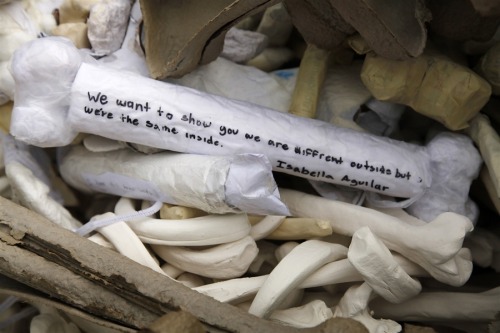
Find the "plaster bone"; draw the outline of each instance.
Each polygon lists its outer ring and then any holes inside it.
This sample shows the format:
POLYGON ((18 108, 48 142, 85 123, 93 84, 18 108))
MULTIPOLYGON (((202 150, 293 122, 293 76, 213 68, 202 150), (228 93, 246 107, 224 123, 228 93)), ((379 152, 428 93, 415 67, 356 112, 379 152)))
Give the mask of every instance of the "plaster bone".
POLYGON ((283 300, 288 294, 292 291, 313 272, 326 263, 339 259, 346 255, 345 247, 315 240, 310 240, 302 243, 297 246, 287 255, 283 258, 273 270, 260 289, 254 299, 248 312, 256 316, 266 318, 270 316, 272 312, 283 300))
POLYGON ((441 282, 456 286, 464 284, 472 272, 472 263, 462 256, 457 256, 462 247, 464 236, 473 229, 472 222, 465 216, 449 212, 440 214, 437 218, 425 225, 420 226, 410 225, 399 219, 375 210, 346 203, 334 201, 287 189, 281 189, 281 196, 294 216, 313 217, 330 221, 333 231, 340 234, 351 236, 361 227, 368 226, 377 237, 381 239, 388 248, 399 253, 423 267, 435 278, 441 282))

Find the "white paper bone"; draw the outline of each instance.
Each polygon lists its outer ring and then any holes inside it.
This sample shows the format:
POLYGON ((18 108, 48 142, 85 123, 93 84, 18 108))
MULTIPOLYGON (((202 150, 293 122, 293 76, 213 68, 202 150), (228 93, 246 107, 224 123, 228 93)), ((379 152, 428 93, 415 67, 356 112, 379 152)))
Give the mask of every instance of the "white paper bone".
POLYGON ((470 254, 466 249, 462 249, 463 240, 466 234, 473 230, 473 224, 467 217, 450 212, 441 214, 433 221, 421 226, 411 225, 393 216, 382 213, 372 209, 326 199, 287 189, 281 189, 280 192, 283 200, 287 205, 294 216, 313 217, 330 221, 334 232, 351 236, 361 227, 368 226, 376 236, 380 238, 388 248, 401 254, 423 267, 435 278, 441 282, 456 286, 463 285, 468 279, 472 271, 472 265, 470 254))
POLYGON ((284 298, 313 272, 326 263, 345 257, 346 253, 346 249, 342 246, 314 240, 310 240, 302 243, 296 247, 285 257, 280 262, 273 270, 260 289, 254 299, 249 310, 250 313, 259 317, 268 318, 284 298))
POLYGON ((164 152, 148 155, 136 152, 126 148, 112 151, 92 153, 81 146, 75 146, 62 154, 59 165, 61 174, 68 184, 85 192, 103 192, 133 198, 159 201, 197 208, 212 213, 225 213, 243 211, 256 214, 288 214, 287 208, 279 199, 279 194, 268 162, 265 157, 256 155, 220 156, 212 156, 164 152))
POLYGON ((70 131, 91 133, 123 141, 131 141, 149 146, 185 152, 224 155, 250 152, 265 154, 270 160, 274 170, 312 179, 326 181, 390 195, 407 198, 419 196, 430 186, 431 178, 426 148, 337 127, 315 120, 302 118, 164 83, 126 73, 83 63, 64 57, 55 57, 56 54, 68 55, 76 50, 70 46, 55 39, 45 38, 30 43, 16 54, 13 70, 19 97, 14 108, 12 133, 22 140, 35 144, 48 146, 68 144, 74 136, 67 135, 70 131), (57 87, 64 102, 56 105, 50 98, 44 111, 46 96, 39 82, 50 82, 46 69, 50 70, 50 78, 56 74, 59 78, 57 87), (72 82, 69 112, 66 107, 69 96, 62 96, 72 82), (39 66, 34 52, 41 55, 46 66, 39 66), (36 78, 39 85, 35 87, 28 85, 36 78), (64 136, 56 129, 68 129, 64 136), (44 107, 28 108, 35 103, 44 107), (38 89, 32 95, 29 89, 38 89), (291 133, 291 129, 296 129, 297 133, 291 133))

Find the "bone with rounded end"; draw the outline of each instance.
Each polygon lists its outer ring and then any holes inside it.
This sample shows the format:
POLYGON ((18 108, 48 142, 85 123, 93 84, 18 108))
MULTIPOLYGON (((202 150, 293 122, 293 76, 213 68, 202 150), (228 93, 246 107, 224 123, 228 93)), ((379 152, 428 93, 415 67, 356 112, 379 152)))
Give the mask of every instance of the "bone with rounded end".
POLYGON ((202 250, 198 250, 194 248, 176 247, 172 246, 152 245, 153 250, 165 261, 183 270, 199 275, 213 278, 226 279, 238 277, 244 274, 258 253, 258 249, 254 241, 249 235, 239 240, 202 250))
POLYGON ((409 321, 431 321, 435 322, 446 321, 492 321, 498 318, 498 314, 500 310, 500 286, 480 293, 440 292, 423 292, 419 295, 401 304, 392 304, 380 299, 375 300, 370 304, 375 316, 381 316, 393 318, 394 320, 409 321))
POLYGON ((466 282, 472 270, 472 263, 461 259, 459 267, 454 258, 461 249, 465 235, 473 229, 471 221, 466 217, 453 213, 442 213, 436 219, 425 225, 420 226, 410 225, 392 216, 367 208, 330 200, 287 189, 280 189, 281 197, 288 206, 294 216, 310 217, 328 220, 331 224, 334 232, 351 236, 361 227, 368 226, 376 236, 380 238, 388 248, 399 253, 423 267, 437 280, 453 285, 460 285, 466 282))
POLYGON ((310 240, 302 243, 295 247, 286 257, 285 256, 273 270, 255 297, 249 310, 250 313, 259 317, 267 318, 283 299, 313 272, 326 263, 339 259, 346 255, 345 247, 314 240, 310 240))
POLYGON ((422 286, 418 281, 410 277, 392 256, 389 250, 380 240, 376 238, 368 227, 362 227, 354 233, 348 253, 348 258, 350 262, 360 273, 363 277, 365 281, 376 293, 392 303, 400 303, 420 293, 422 286))
POLYGON ((397 333, 401 331, 401 326, 397 323, 391 320, 383 319, 377 320, 372 317, 368 308, 368 304, 374 295, 373 290, 367 283, 363 283, 363 284, 349 288, 341 299, 339 303, 334 309, 333 317, 338 317, 351 318, 362 323, 367 328, 370 333, 376 333, 380 332, 391 333, 397 333))
MULTIPOLYGON (((164 272, 152 257, 141 241, 128 225, 124 222, 118 222, 113 224, 103 227, 97 229, 98 232, 107 238, 120 253, 137 262, 153 270, 162 274, 166 274, 164 272)), ((96 216, 91 220, 98 219, 104 219, 112 217, 117 215, 111 213, 107 213, 96 216)))
MULTIPOLYGON (((171 220, 155 219, 146 217, 136 221, 127 222, 129 225, 144 243, 165 245, 188 246, 214 245, 238 240, 248 235, 251 227, 245 214, 227 214, 225 215, 209 215, 195 218, 179 220, 171 220)), ((125 215, 135 212, 131 199, 125 198, 121 198, 117 203, 115 209, 115 213, 119 215, 125 215)))
POLYGON ((317 300, 298 307, 281 310, 275 310, 268 319, 279 322, 285 325, 299 328, 314 327, 333 317, 333 313, 332 312, 323 301, 317 300))

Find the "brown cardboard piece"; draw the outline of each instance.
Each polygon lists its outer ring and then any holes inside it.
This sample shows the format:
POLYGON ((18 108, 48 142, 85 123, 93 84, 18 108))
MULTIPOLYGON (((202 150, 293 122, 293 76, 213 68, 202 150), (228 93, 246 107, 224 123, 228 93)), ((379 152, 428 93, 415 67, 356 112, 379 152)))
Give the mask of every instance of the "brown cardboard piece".
POLYGON ((167 77, 179 77, 190 72, 200 64, 205 64, 214 60, 221 53, 226 32, 233 25, 245 17, 262 11, 279 2, 275 0, 217 0, 206 2, 194 0, 175 1, 161 0, 140 0, 145 34, 144 44, 147 64, 152 78, 157 79, 163 79, 167 77))
POLYGON ((491 94, 491 85, 467 67, 455 63, 443 55, 431 51, 427 51, 417 58, 400 61, 391 60, 372 54, 367 55, 363 66, 361 75, 362 81, 376 99, 408 105, 418 112, 440 122, 451 130, 458 130, 466 128, 470 119, 474 117, 487 102, 491 94))

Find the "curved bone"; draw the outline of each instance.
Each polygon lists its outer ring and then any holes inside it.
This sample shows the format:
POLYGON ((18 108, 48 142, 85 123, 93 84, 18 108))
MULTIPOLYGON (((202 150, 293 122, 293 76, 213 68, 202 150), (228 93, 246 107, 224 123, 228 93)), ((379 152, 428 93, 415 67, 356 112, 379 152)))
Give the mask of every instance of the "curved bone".
POLYGON ((345 247, 338 245, 314 240, 310 240, 302 243, 296 247, 286 256, 281 260, 271 273, 255 297, 248 312, 256 316, 266 318, 270 316, 272 312, 288 294, 293 290, 313 272, 326 263, 336 260, 346 255, 345 247))
POLYGON ((238 277, 244 274, 257 255, 258 249, 255 243, 251 237, 247 236, 237 241, 216 246, 202 250, 198 250, 191 248, 157 245, 152 245, 153 250, 165 261, 183 270, 202 276, 221 279, 226 279, 238 277))

